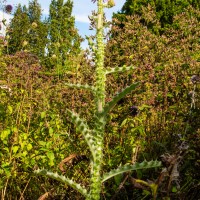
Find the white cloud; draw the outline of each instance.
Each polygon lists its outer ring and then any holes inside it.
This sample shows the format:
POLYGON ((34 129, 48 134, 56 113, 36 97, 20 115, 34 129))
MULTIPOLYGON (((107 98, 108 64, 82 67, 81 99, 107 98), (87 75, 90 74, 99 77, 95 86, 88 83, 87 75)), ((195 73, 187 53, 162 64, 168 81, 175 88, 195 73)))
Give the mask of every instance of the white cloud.
POLYGON ((90 23, 90 21, 87 15, 77 14, 75 16, 75 20, 78 22, 86 23, 90 23))

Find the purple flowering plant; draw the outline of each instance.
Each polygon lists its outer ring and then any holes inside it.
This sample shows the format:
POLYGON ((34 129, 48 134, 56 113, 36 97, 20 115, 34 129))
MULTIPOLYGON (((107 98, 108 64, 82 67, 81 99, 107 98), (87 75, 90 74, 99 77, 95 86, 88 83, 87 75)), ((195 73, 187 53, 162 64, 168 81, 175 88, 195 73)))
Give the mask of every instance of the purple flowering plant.
POLYGON ((6 13, 11 13, 13 9, 12 5, 9 4, 5 6, 5 9, 6 13))

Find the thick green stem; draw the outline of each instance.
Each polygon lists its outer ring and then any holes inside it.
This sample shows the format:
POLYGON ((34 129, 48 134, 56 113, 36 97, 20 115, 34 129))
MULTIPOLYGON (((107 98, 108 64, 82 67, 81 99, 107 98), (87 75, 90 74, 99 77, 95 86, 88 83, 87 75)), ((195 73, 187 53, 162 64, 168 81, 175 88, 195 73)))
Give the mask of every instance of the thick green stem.
POLYGON ((103 107, 105 103, 105 87, 106 75, 104 67, 104 51, 103 32, 103 13, 104 15, 103 6, 103 0, 99 0, 98 3, 98 10, 97 27, 96 34, 97 46, 96 57, 95 61, 96 67, 96 90, 97 88, 96 96, 97 110, 100 114, 103 110, 103 107))
POLYGON ((106 76, 106 72, 104 68, 104 55, 103 26, 103 13, 104 15, 103 6, 103 0, 98 0, 98 12, 96 36, 97 46, 96 57, 95 61, 96 67, 96 90, 95 97, 97 109, 97 120, 95 129, 96 133, 96 135, 95 152, 93 157, 91 173, 91 178, 90 193, 88 199, 93 200, 99 200, 100 198, 101 186, 101 167, 103 156, 103 143, 105 124, 105 118, 99 115, 103 112, 103 108, 105 104, 105 88, 106 76))
MULTIPOLYGON (((91 172, 91 180, 90 191, 89 198, 87 199, 92 200, 98 200, 100 199, 101 187, 101 176, 100 172, 101 170, 102 154, 102 148, 100 148, 96 150, 96 155, 94 160, 93 160, 91 172)), ((99 147, 101 145, 101 141, 99 145, 98 143, 99 147)))

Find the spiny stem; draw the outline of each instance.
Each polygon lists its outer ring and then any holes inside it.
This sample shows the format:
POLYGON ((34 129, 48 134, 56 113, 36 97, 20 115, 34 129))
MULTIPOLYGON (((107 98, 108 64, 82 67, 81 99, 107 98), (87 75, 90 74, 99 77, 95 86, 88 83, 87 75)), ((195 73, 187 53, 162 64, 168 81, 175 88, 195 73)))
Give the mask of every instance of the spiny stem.
POLYGON ((95 130, 97 137, 95 151, 92 163, 91 164, 92 169, 91 170, 91 180, 90 191, 88 199, 93 200, 99 200, 100 198, 101 186, 101 174, 100 174, 103 155, 103 142, 105 125, 104 120, 105 122, 105 118, 99 115, 103 112, 103 108, 105 104, 105 88, 106 76, 106 72, 104 68, 104 55, 103 28, 103 13, 104 15, 103 6, 103 0, 98 0, 98 12, 97 25, 96 34, 97 48, 95 61, 96 67, 96 91, 95 95, 97 115, 97 119, 96 123, 95 130))
POLYGON ((103 32, 103 13, 104 15, 103 6, 103 0, 99 0, 98 3, 98 11, 97 26, 96 33, 97 47, 95 63, 96 65, 96 91, 97 89, 96 96, 97 110, 99 113, 103 111, 103 107, 105 103, 105 86, 106 76, 104 68, 104 51, 103 32))

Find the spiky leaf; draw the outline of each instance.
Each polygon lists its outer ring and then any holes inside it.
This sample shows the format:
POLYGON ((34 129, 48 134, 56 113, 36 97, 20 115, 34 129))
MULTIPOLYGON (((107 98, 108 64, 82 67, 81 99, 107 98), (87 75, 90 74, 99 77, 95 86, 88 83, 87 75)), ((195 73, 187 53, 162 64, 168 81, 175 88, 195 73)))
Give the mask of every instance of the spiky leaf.
POLYGON ((108 114, 107 113, 115 106, 115 104, 127 94, 129 93, 137 87, 139 83, 137 82, 138 83, 134 83, 126 88, 121 92, 119 93, 114 97, 113 97, 112 101, 111 101, 105 105, 104 110, 104 112, 102 113, 104 116, 108 114))
POLYGON ((141 163, 136 163, 133 165, 128 165, 122 166, 117 169, 112 170, 108 173, 104 174, 103 178, 102 179, 102 183, 111 178, 119 174, 134 170, 145 169, 159 167, 161 166, 161 162, 159 161, 148 161, 150 162, 145 161, 141 163))
POLYGON ((64 176, 57 174, 59 173, 54 173, 46 170, 44 169, 40 170, 42 169, 37 169, 39 170, 36 170, 33 172, 39 175, 47 176, 54 179, 59 181, 70 186, 79 192, 84 196, 87 197, 88 193, 87 195, 87 191, 84 187, 70 179, 64 176))
POLYGON ((95 150, 95 146, 94 145, 95 139, 92 134, 92 132, 88 126, 84 119, 80 118, 78 114, 69 110, 70 109, 66 109, 66 111, 69 117, 69 119, 72 123, 76 125, 77 130, 81 133, 82 133, 89 147, 92 154, 95 150))
POLYGON ((136 69, 136 67, 130 66, 128 67, 124 66, 122 67, 108 68, 106 68, 106 74, 115 73, 119 72, 123 72, 131 70, 136 69))

